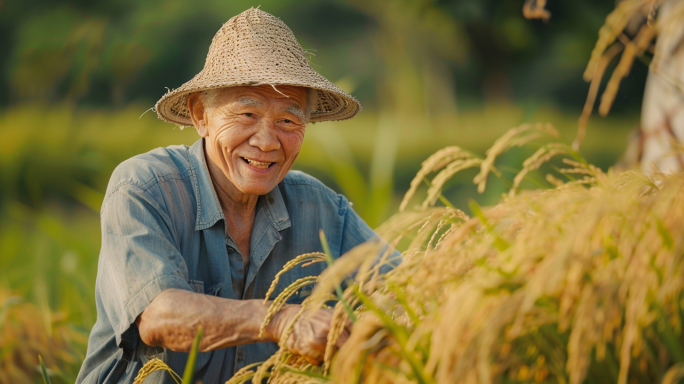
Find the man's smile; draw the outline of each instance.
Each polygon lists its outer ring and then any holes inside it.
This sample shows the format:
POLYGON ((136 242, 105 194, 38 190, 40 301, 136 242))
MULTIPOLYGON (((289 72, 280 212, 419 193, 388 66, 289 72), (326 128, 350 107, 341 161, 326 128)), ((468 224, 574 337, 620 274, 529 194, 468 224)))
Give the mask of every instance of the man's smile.
POLYGON ((266 169, 270 167, 272 165, 276 163, 272 162, 264 162, 244 157, 241 157, 243 161, 254 167, 261 169, 266 169))

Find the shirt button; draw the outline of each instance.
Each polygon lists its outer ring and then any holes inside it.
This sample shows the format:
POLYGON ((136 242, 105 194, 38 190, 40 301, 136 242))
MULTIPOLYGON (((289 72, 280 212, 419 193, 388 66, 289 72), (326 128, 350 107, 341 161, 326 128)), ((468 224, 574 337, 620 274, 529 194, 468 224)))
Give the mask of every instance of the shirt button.
POLYGON ((235 248, 234 248, 230 246, 227 247, 227 252, 230 254, 232 254, 236 252, 235 248))
POLYGON ((244 360, 244 354, 242 352, 238 352, 237 359, 238 362, 243 362, 244 360))

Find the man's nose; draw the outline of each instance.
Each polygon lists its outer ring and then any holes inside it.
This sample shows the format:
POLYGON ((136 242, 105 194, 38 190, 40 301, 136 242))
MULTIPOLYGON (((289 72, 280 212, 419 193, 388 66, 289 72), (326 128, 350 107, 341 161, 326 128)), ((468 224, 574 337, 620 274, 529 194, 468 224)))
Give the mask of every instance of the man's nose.
POLYGON ((271 119, 262 119, 259 123, 254 134, 249 138, 249 145, 257 147, 262 151, 265 152, 276 150, 280 148, 280 143, 277 135, 278 131, 275 125, 275 121, 271 119))

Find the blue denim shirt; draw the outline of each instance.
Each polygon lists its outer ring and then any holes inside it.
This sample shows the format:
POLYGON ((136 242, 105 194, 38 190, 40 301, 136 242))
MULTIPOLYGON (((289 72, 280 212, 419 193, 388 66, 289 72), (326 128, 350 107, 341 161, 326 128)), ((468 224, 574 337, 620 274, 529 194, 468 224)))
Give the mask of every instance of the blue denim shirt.
MULTIPOLYGON (((290 260, 300 254, 321 251, 319 228, 325 233, 335 258, 357 245, 377 236, 351 208, 345 197, 334 192, 313 177, 292 170, 275 189, 259 198, 251 237, 249 265, 245 274, 237 248, 226 233, 223 213, 212 185, 204 158, 203 140, 199 139, 192 147, 178 146, 160 148, 127 160, 117 167, 110 180, 101 212, 102 240, 96 284, 97 321, 90 334, 87 353, 76 383, 131 383, 142 366, 153 357, 160 358, 178 373, 182 373, 189 354, 146 346, 140 339, 135 319, 162 290, 174 288, 226 298, 263 299, 276 273, 290 260)), ((196 380, 206 383, 223 383, 245 365, 266 360, 278 349, 276 343, 255 343, 198 354, 196 380)), ((298 267, 282 276, 276 290, 276 295, 298 278, 320 274, 325 267, 321 262, 305 267, 298 267)), ((147 378, 145 384, 174 383, 168 373, 159 370, 147 378)), ((310 287, 298 291, 290 302, 299 304, 311 291, 310 287)))

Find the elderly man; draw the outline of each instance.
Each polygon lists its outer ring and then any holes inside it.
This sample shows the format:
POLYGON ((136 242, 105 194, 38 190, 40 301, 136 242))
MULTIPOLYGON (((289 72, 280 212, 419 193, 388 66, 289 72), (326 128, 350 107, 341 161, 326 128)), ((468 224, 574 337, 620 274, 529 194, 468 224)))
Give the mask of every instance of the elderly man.
MULTIPOLYGON (((201 137, 194 145, 159 148, 123 162, 112 175, 101 210, 102 242, 96 287, 97 321, 90 335, 87 353, 77 383, 131 383, 143 364, 156 356, 177 372, 183 371, 194 335, 200 326, 205 329, 196 365, 196 378, 205 383, 222 383, 247 364, 266 360, 274 353, 286 327, 311 289, 301 289, 269 324, 264 335, 258 333, 269 307, 262 300, 276 273, 290 260, 300 254, 322 251, 318 230, 324 230, 335 258, 361 243, 377 236, 351 208, 347 200, 306 174, 290 171, 303 143, 306 123, 351 118, 361 109, 358 102, 313 70, 289 28, 276 17, 257 9, 250 9, 229 20, 215 35, 203 70, 189 82, 162 97, 155 109, 161 119, 181 125, 193 125, 201 137)), ((289 348, 313 361, 321 361, 331 320, 331 312, 320 310, 312 316, 299 319, 287 343, 289 348)), ((319 263, 287 272, 281 279, 276 293, 299 278, 319 274, 324 267, 319 263)), ((153 383, 173 383, 168 373, 157 371, 145 381, 153 383)))

